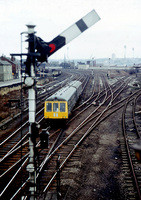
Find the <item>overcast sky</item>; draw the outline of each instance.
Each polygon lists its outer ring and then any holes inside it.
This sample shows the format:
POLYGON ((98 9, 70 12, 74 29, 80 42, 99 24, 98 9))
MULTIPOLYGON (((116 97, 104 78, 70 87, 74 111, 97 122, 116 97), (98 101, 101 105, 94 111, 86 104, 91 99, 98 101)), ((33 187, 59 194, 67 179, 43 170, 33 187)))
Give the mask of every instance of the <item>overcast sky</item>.
MULTIPOLYGON (((67 58, 71 59, 82 58, 89 59, 93 57, 98 58, 106 57, 110 58, 114 52, 117 57, 123 58, 125 53, 125 45, 126 47, 126 57, 141 57, 141 0, 0 0, 0 56, 3 54, 8 56, 12 53, 21 53, 21 42, 20 33, 27 30, 26 24, 30 22, 34 23, 36 26, 36 35, 40 37, 47 42, 51 40, 67 28, 93 9, 95 9, 101 19, 94 25, 64 47, 54 54, 50 58, 63 59, 65 54, 67 58)), ((24 42, 23 44, 23 52, 26 52, 24 42)))

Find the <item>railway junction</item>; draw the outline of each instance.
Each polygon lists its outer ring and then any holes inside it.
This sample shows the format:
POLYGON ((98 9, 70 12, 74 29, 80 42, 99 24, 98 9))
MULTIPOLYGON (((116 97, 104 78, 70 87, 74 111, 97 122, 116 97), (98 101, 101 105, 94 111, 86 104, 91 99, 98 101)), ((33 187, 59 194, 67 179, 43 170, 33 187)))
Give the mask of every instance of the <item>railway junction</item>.
MULTIPOLYGON (((132 147, 137 142, 140 137, 140 113, 141 99, 140 80, 141 76, 140 72, 136 74, 131 74, 129 70, 110 69, 110 76, 107 76, 107 70, 100 68, 93 70, 62 70, 62 74, 52 81, 48 83, 38 83, 37 92, 36 119, 37 124, 40 125, 40 133, 44 130, 49 131, 49 140, 43 144, 39 135, 36 139, 35 153, 36 179, 36 189, 34 199, 68 199, 111 199, 141 199, 140 191, 141 166, 135 155, 134 149, 132 147), (44 102, 46 98, 57 91, 72 80, 78 80, 82 82, 83 89, 82 93, 69 118, 65 123, 60 123, 56 125, 56 122, 50 124, 47 119, 44 119, 44 102)), ((29 150, 29 140, 27 100, 27 92, 24 88, 23 84, 21 90, 15 90, 1 96, 4 112, 10 113, 1 121, 0 150, 0 180, 1 185, 0 193, 1 199, 28 199, 29 189, 30 188, 29 177, 27 170, 29 150), (14 101, 11 107, 6 106, 8 99, 20 96, 21 91, 24 96, 23 103, 18 107, 14 101), (16 118, 12 117, 15 112, 16 118)))

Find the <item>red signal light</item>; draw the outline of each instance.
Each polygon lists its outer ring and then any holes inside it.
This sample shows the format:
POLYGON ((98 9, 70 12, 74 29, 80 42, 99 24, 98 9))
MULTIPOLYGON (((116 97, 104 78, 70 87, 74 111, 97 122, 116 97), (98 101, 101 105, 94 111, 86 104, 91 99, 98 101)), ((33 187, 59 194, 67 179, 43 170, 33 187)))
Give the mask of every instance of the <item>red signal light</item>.
POLYGON ((55 44, 51 43, 52 44, 49 44, 50 49, 51 47, 50 53, 54 52, 56 48, 55 44))

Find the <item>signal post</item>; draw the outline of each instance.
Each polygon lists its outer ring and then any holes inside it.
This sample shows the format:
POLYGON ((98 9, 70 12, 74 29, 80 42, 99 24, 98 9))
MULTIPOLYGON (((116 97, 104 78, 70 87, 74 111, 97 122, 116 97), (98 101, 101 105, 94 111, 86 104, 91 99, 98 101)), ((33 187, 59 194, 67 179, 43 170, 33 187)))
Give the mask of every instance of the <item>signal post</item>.
POLYGON ((29 113, 29 162, 27 166, 27 170, 29 173, 30 182, 29 185, 29 199, 32 200, 36 200, 36 168, 35 157, 36 135, 37 137, 36 133, 38 132, 35 121, 36 111, 36 99, 35 84, 36 86, 35 73, 36 68, 35 65, 35 56, 36 58, 35 49, 35 44, 36 46, 35 37, 35 33, 34 31, 35 25, 27 25, 28 31, 28 42, 29 42, 27 59, 26 62, 26 72, 29 76, 26 77, 25 80, 26 87, 28 88, 28 95, 29 113))

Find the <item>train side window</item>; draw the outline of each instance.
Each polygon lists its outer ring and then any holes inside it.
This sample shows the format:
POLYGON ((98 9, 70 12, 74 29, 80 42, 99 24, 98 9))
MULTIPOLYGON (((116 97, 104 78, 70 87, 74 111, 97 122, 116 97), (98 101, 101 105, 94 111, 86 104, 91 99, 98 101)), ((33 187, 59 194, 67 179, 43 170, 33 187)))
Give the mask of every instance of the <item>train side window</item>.
POLYGON ((60 103, 60 112, 65 112, 65 103, 60 103))
POLYGON ((47 103, 47 112, 51 112, 52 110, 52 104, 51 103, 47 103))
POLYGON ((59 111, 58 107, 58 103, 53 103, 53 112, 58 112, 59 111))

